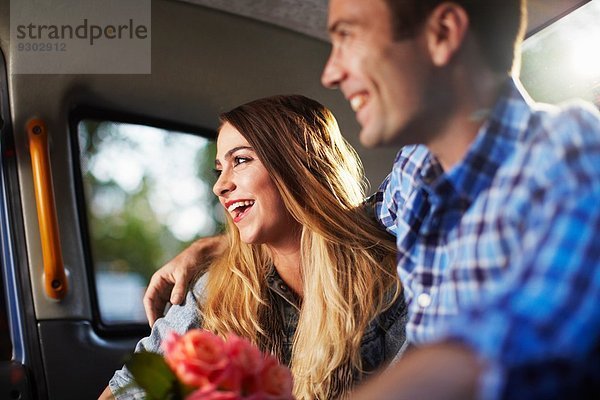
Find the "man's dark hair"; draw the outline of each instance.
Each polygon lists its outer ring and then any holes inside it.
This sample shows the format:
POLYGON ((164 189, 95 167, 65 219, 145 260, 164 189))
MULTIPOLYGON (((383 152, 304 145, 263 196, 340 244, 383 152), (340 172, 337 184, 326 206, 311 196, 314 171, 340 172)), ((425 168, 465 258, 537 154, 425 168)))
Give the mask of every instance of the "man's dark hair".
MULTIPOLYGON (((452 2, 457 4, 464 8, 468 15, 470 27, 477 38, 483 54, 490 67, 497 72, 508 72, 512 69, 515 53, 516 44, 522 39, 526 24, 526 0, 453 0, 452 2)), ((385 0, 389 8, 395 39, 400 40, 412 37, 421 29, 427 17, 435 7, 447 0, 385 0)))

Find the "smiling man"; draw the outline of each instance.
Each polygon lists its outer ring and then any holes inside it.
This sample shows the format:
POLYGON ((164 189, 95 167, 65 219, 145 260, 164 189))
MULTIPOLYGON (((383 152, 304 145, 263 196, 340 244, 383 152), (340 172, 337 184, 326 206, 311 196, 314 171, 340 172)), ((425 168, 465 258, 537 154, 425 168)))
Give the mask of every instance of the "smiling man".
MULTIPOLYGON (((371 147, 398 142, 397 127, 404 125, 411 119, 417 119, 417 114, 423 106, 419 99, 426 79, 427 71, 423 68, 426 55, 422 48, 414 41, 390 42, 393 33, 391 24, 386 22, 386 5, 383 1, 367 2, 354 2, 332 1, 330 5, 329 29, 332 40, 332 52, 323 74, 322 81, 324 85, 329 87, 338 86, 349 101, 361 126, 360 139, 363 145, 371 147)), ((404 142, 411 142, 407 137, 404 142)))
POLYGON ((573 104, 558 108, 534 104, 520 86, 515 73, 519 65, 516 55, 523 35, 525 3, 521 1, 330 0, 329 21, 332 50, 321 80, 325 86, 342 90, 361 124, 360 139, 364 146, 408 145, 399 152, 393 170, 376 195, 378 220, 398 238, 398 270, 409 306, 408 339, 418 347, 387 373, 355 395, 357 399, 561 398, 598 392, 599 376, 600 311, 594 306, 600 299, 600 250, 594 244, 600 221, 600 120, 596 109, 586 104, 573 104))

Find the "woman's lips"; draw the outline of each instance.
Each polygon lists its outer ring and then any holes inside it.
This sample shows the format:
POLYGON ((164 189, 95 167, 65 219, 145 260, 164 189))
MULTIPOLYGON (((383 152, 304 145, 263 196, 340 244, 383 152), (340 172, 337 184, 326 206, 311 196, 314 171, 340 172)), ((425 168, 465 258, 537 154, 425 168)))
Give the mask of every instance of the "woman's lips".
POLYGON ((226 204, 226 208, 231 215, 233 219, 237 224, 241 219, 245 217, 256 201, 252 200, 237 200, 235 201, 231 201, 226 204))

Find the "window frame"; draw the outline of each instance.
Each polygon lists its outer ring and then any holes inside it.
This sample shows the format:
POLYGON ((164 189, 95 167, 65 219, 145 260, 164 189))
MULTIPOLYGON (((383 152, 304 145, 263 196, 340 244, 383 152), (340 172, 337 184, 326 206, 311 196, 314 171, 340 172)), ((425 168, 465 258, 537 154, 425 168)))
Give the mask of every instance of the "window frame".
MULTIPOLYGON (((577 74, 572 71, 568 71, 561 70, 560 74, 566 78, 565 80, 570 86, 567 88, 554 87, 553 93, 562 93, 564 94, 554 98, 548 97, 548 93, 538 92, 535 88, 537 84, 531 81, 532 72, 526 67, 525 54, 531 48, 526 48, 527 41, 538 35, 543 35, 547 29, 548 33, 556 36, 556 31, 552 32, 548 30, 556 28, 555 25, 561 23, 573 14, 590 5, 594 1, 595 5, 599 5, 595 2, 600 0, 582 0, 572 6, 561 13, 530 30, 526 34, 519 50, 520 63, 519 68, 519 80, 520 82, 535 102, 555 105, 579 99, 589 103, 600 109, 600 87, 598 84, 600 75, 590 79, 590 77, 578 81, 577 74), (576 90, 578 84, 580 88, 587 85, 588 89, 590 83, 594 84, 589 92, 586 93, 581 90, 576 90), (566 89, 567 95, 560 89, 566 89)), ((552 88, 553 85, 550 82, 554 81, 554 77, 547 76, 543 76, 548 71, 542 71, 542 78, 543 85, 552 88)), ((550 61, 544 60, 543 65, 553 65, 550 61)), ((549 54, 547 48, 541 53, 549 54)), ((539 43, 543 43, 543 37, 539 43)))
POLYGON ((217 132, 213 129, 162 119, 151 117, 145 115, 85 105, 79 105, 69 113, 69 131, 75 193, 76 211, 79 222, 79 235, 83 249, 85 272, 87 279, 92 315, 92 325, 99 334, 106 337, 125 337, 133 335, 144 336, 149 334, 149 328, 147 324, 139 323, 121 323, 107 324, 103 322, 99 306, 94 263, 93 259, 89 223, 87 213, 87 201, 83 183, 79 142, 79 136, 78 126, 82 120, 94 120, 110 122, 143 125, 165 130, 182 132, 202 137, 211 140, 216 140, 217 132))

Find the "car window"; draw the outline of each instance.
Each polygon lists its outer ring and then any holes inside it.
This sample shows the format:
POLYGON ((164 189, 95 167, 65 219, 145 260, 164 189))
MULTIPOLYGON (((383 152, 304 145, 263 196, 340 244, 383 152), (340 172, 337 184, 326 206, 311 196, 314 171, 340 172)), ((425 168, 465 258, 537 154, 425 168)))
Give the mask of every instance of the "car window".
POLYGON ((83 195, 88 235, 88 251, 93 267, 100 316, 103 324, 146 323, 142 300, 143 294, 152 273, 197 238, 214 234, 220 230, 220 208, 212 191, 215 142, 197 135, 165 130, 150 126, 87 119, 78 122, 78 136, 83 195))
POLYGON ((550 103, 557 103, 574 98, 580 98, 593 102, 600 108, 600 52, 597 47, 600 40, 600 0, 594 0, 585 5, 526 39, 523 45, 522 59, 521 80, 528 91, 535 100, 550 103))

